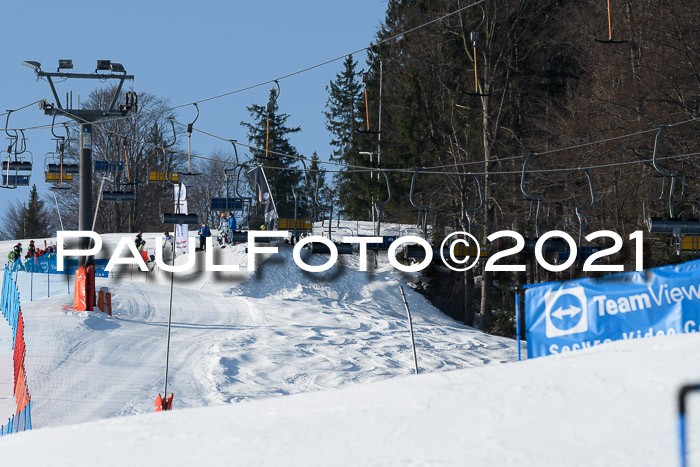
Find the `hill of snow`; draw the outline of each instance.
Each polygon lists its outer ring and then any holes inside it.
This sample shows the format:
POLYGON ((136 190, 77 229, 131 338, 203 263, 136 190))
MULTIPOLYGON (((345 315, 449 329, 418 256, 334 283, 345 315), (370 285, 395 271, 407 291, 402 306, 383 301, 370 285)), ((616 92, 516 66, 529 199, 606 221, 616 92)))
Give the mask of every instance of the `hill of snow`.
MULTIPOLYGON (((66 466, 83 465, 335 465, 606 466, 669 466, 677 464, 675 399, 678 386, 700 372, 700 342, 695 334, 615 343, 580 352, 510 364, 395 378, 385 381, 332 390, 211 407, 116 418, 66 427, 41 429, 0 438, 0 449, 8 463, 66 466)), ((690 403, 690 466, 700 461, 700 398, 696 397, 690 403)))
MULTIPOLYGON (((199 271, 176 277, 173 298, 173 319, 168 388, 175 393, 175 408, 198 407, 340 387, 347 384, 369 382, 412 373, 413 364, 407 320, 398 285, 415 279, 392 269, 384 259, 373 273, 359 272, 356 256, 343 257, 333 269, 318 274, 306 273, 293 263, 290 245, 279 244, 279 254, 264 257, 254 275, 247 270, 246 244, 217 250, 217 263, 241 264, 241 273, 210 273, 199 271)), ((155 396, 163 390, 170 283, 170 273, 156 271, 147 275, 128 267, 113 278, 97 280, 97 287, 108 286, 112 293, 113 318, 100 313, 74 312, 63 276, 51 276, 53 296, 29 301, 22 294, 27 346, 26 371, 33 403, 32 421, 35 428, 69 424, 152 411, 155 396)), ((516 360, 516 348, 513 340, 490 336, 455 322, 434 308, 424 297, 405 286, 412 313, 420 369, 424 372, 441 371, 516 360)), ((45 275, 34 275, 34 297, 45 295, 45 275)), ((322 264, 327 258, 303 251, 303 256, 310 264, 322 264)), ((29 274, 18 275, 19 290, 29 290, 29 274)), ((119 235, 105 235, 104 240, 107 247, 116 245, 119 235)), ((196 253, 199 268, 204 262, 204 252, 196 253)), ((8 345, 5 362, 11 360, 8 345)))
MULTIPOLYGON (((306 274, 291 261, 291 247, 282 245, 278 254, 263 258, 255 274, 248 272, 245 245, 218 250, 217 263, 241 264, 240 274, 195 272, 176 279, 173 296, 173 325, 168 389, 176 393, 173 412, 152 414, 154 397, 163 390, 170 278, 166 272, 140 273, 123 270, 117 279, 98 279, 97 286, 111 287, 114 316, 72 311, 72 299, 59 276, 52 276, 52 296, 44 299, 43 281, 34 281, 34 301, 22 300, 27 345, 26 372, 33 403, 34 430, 0 438, 4 462, 36 465, 477 465, 559 466, 608 465, 660 466, 677 464, 676 395, 680 384, 700 380, 700 340, 696 334, 618 342, 584 351, 517 363, 514 341, 490 336, 452 321, 407 286, 416 276, 398 273, 381 260, 375 272, 358 272, 356 256, 341 257, 340 263, 326 273, 306 274), (397 288, 403 283, 412 312, 421 375, 414 377, 405 311, 397 288)), ((13 409, 9 326, 0 325, 0 409, 9 416, 13 409)), ((689 408, 690 465, 700 462, 700 396, 692 397, 689 408)), ((303 252, 308 263, 321 264, 326 258, 303 252)), ((106 245, 115 246, 118 236, 105 236, 106 245)), ((26 291, 28 276, 19 275, 20 287, 26 291)))

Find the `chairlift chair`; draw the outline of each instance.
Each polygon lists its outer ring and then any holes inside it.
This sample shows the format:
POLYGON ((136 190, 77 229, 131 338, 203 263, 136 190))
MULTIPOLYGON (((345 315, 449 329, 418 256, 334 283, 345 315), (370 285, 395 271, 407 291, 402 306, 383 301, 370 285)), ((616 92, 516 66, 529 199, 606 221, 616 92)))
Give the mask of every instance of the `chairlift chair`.
POLYGON ((676 246, 676 253, 679 255, 685 255, 700 256, 700 235, 679 235, 677 239, 676 246))
MULTIPOLYGON (((369 81, 369 77, 368 73, 362 73, 362 79, 364 90, 364 97, 366 113, 366 129, 359 128, 354 131, 365 134, 380 134, 382 130, 371 130, 370 127, 369 111, 368 102, 368 98, 367 85, 369 81)), ((380 74, 382 73, 382 69, 380 65, 380 74)), ((381 82, 381 76, 380 79, 381 82)))
POLYGON ((115 191, 107 190, 102 192, 102 201, 121 202, 135 202, 136 196, 133 191, 125 191, 117 190, 115 191))
MULTIPOLYGON (((317 173, 314 179, 315 185, 313 190, 314 208, 315 212, 329 212, 328 238, 331 239, 332 237, 332 231, 333 209, 333 204, 325 205, 321 205, 318 200, 318 195, 320 174, 317 173)), ((322 220, 322 229, 324 225, 324 220, 322 220)))
POLYGON ((182 176, 198 176, 202 173, 193 172, 191 165, 191 138, 193 130, 194 125, 199 118, 200 112, 197 103, 193 103, 196 110, 196 114, 195 118, 191 123, 187 125, 188 141, 188 169, 186 173, 181 173, 182 176))
POLYGON ((46 164, 46 182, 50 181, 59 182, 49 187, 53 190, 67 190, 71 188, 70 186, 64 186, 63 181, 72 181, 74 174, 79 174, 80 171, 79 164, 68 164, 64 163, 64 157, 65 149, 70 142, 70 133, 67 126, 63 125, 67 136, 57 135, 55 132, 55 118, 55 113, 52 120, 51 131, 56 143, 55 152, 46 154, 52 154, 57 163, 50 163, 46 164))
MULTIPOLYGON (((310 242, 307 247, 311 253, 318 254, 326 255, 330 254, 330 248, 326 244, 319 242, 310 242)), ((353 253, 353 245, 349 243, 343 243, 333 242, 335 245, 339 255, 348 255, 353 253)))
POLYGON ((27 151, 26 142, 26 138, 23 130, 12 130, 15 135, 11 135, 8 128, 10 115, 13 111, 9 110, 7 114, 5 129, 6 134, 11 141, 7 149, 8 155, 8 160, 2 164, 2 169, 18 172, 24 171, 28 172, 32 171, 33 160, 29 161, 22 160, 19 156, 27 151), (11 158, 12 153, 14 153, 14 159, 11 158), (21 135, 21 144, 20 141, 20 133, 21 135))
POLYGON ((620 44, 627 43, 627 40, 613 40, 612 36, 611 15, 611 9, 610 0, 607 0, 608 29, 609 33, 607 39, 595 39, 596 42, 606 44, 620 44))
MULTIPOLYGON (((536 209, 534 222, 535 226, 535 238, 525 239, 524 252, 534 253, 536 244, 540 237, 540 215, 544 199, 541 194, 534 194, 527 191, 525 187, 525 181, 527 170, 527 166, 530 160, 535 154, 530 153, 525 155, 521 177, 521 192, 529 199, 536 202, 536 209)), ((567 251, 568 244, 564 239, 556 238, 552 238, 547 241, 543 248, 543 252, 548 253, 559 253, 567 251)))
POLYGON ((265 152, 265 156, 255 156, 260 159, 271 160, 275 159, 269 157, 269 130, 270 116, 274 114, 274 108, 277 101, 281 92, 281 88, 277 79, 273 81, 277 87, 277 93, 270 99, 266 105, 266 133, 265 152))
MULTIPOLYGON (((107 170, 106 171, 111 173, 113 188, 117 188, 110 190, 103 190, 101 195, 103 201, 110 202, 136 202, 136 195, 133 189, 129 190, 121 190, 120 176, 123 168, 120 160, 115 161, 111 160, 111 132, 108 136, 108 141, 105 162, 107 166, 107 170)), ((133 186, 134 184, 130 182, 129 186, 133 186)))
POLYGON ((421 222, 422 224, 422 230, 423 238, 427 240, 427 231, 428 219, 430 210, 430 206, 424 206, 417 204, 414 197, 415 191, 415 182, 418 172, 422 169, 418 168, 414 168, 413 175, 411 181, 411 185, 410 189, 409 198, 410 203, 418 210, 418 214, 417 227, 421 229, 421 222))
POLYGON ((380 171, 385 178, 387 187, 387 199, 384 201, 374 201, 374 209, 376 213, 377 217, 377 231, 374 233, 378 236, 381 236, 381 221, 383 213, 383 208, 387 206, 391 202, 392 198, 392 193, 389 178, 385 171, 380 171))
POLYGON ((29 186, 29 182, 31 174, 27 175, 18 173, 27 171, 31 172, 32 168, 32 162, 28 161, 18 160, 19 159, 12 160, 8 153, 8 159, 0 164, 0 171, 2 174, 2 181, 0 185, 0 188, 8 188, 13 189, 19 186, 29 186))
POLYGON ((169 172, 170 162, 168 158, 168 151, 166 147, 162 148, 163 160, 161 168, 156 167, 153 171, 151 167, 147 168, 148 175, 147 184, 154 183, 158 183, 162 185, 166 183, 173 185, 180 182, 180 173, 176 172, 169 172))
POLYGON ((161 219, 163 224, 184 224, 195 225, 199 224, 199 220, 197 214, 168 213, 161 214, 161 219))
POLYGON ((14 110, 8 110, 7 113, 5 128, 4 130, 10 142, 7 149, 7 160, 0 165, 0 170, 2 170, 2 179, 0 188, 14 189, 20 186, 29 186, 30 175, 20 175, 19 171, 26 171, 31 172, 32 168, 32 162, 28 161, 23 161, 19 156, 27 151, 26 144, 26 137, 23 130, 10 130, 14 133, 10 134, 9 123, 10 116, 14 110), (11 169, 15 174, 10 174, 11 169), (14 153, 14 159, 11 157, 14 153))
POLYGON ((478 26, 470 33, 470 37, 472 44, 473 55, 474 71, 474 92, 467 92, 467 95, 478 97, 484 97, 492 95, 490 93, 486 93, 480 92, 479 87, 477 65, 478 61, 477 52, 477 46, 479 35, 478 31, 484 23, 485 19, 485 13, 484 8, 480 6, 482 13, 482 19, 478 26))
POLYGON ((473 222, 472 215, 479 211, 483 208, 484 204, 483 188, 481 184, 480 178, 474 174, 469 174, 473 179, 477 186, 477 190, 479 197, 479 203, 476 207, 472 208, 468 208, 464 205, 463 211, 462 218, 460 222, 462 229, 466 229, 467 233, 471 233, 473 222), (465 226, 464 222, 465 218, 467 222, 465 226))
POLYGON ((175 180, 169 177, 169 173, 167 171, 168 164, 166 162, 167 157, 165 148, 163 148, 164 163, 163 164, 165 171, 160 173, 162 177, 160 181, 163 183, 167 182, 174 187, 176 186, 180 186, 177 192, 179 197, 176 201, 176 212, 164 213, 161 208, 161 220, 163 224, 172 224, 176 225, 181 224, 199 224, 199 220, 197 214, 185 214, 179 212, 180 200, 180 195, 182 191, 182 187, 186 186, 178 180, 175 180))
POLYGON ((579 255, 578 253, 579 262, 583 261, 584 257, 582 244, 583 240, 583 230, 588 224, 587 220, 582 213, 591 209, 594 205, 596 201, 592 177, 589 169, 582 169, 587 178, 591 199, 590 203, 587 206, 583 207, 576 206, 575 211, 578 221, 579 228, 578 245, 579 255))
POLYGON ((65 185, 60 182, 71 182, 73 179, 73 174, 61 173, 61 167, 60 160, 55 152, 47 152, 44 158, 44 164, 45 182, 50 183, 51 184, 50 189, 55 191, 71 189, 70 185, 65 185))
MULTIPOLYGON (((646 223, 650 233, 657 234, 671 234, 675 236, 684 235, 700 235, 700 219, 696 218, 681 218, 676 216, 674 210, 676 203, 674 199, 674 195, 678 174, 677 172, 661 168, 658 164, 658 153, 659 141, 661 134, 666 127, 660 124, 655 139, 652 161, 653 167, 662 175, 671 179, 668 196, 668 212, 669 216, 667 218, 657 217, 652 217, 646 218, 646 223)), ((646 217, 646 212, 643 213, 646 217)))

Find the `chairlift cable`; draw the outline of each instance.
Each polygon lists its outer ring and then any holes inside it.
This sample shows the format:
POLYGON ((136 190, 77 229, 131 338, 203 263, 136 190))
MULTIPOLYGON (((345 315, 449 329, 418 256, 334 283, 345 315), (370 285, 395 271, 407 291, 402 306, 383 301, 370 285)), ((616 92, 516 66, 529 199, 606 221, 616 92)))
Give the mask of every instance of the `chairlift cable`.
POLYGON ((477 27, 471 32, 470 37, 472 42, 473 52, 474 74, 474 92, 468 92, 467 94, 471 96, 482 97, 487 97, 492 93, 485 93, 479 91, 478 77, 477 66, 478 62, 477 51, 478 32, 481 27, 485 21, 486 15, 482 5, 480 6, 482 13, 482 17, 481 21, 477 27))
MULTIPOLYGON (((541 155, 550 154, 572 150, 628 138, 658 131, 657 127, 649 129, 613 137, 589 142, 561 148, 538 152, 533 152, 533 155, 541 155)), ((475 165, 483 165, 484 161, 472 161, 468 162, 465 162, 435 166, 425 167, 425 169, 435 169, 462 166, 475 165)), ((679 126, 700 120, 700 116, 680 122, 664 125, 668 128, 679 126)), ((506 161, 510 160, 519 159, 523 156, 510 156, 503 158, 495 159, 494 162, 506 161)))
POLYGON ((275 79, 271 79, 231 91, 168 108, 167 110, 173 110, 193 104, 206 102, 239 93, 270 84, 301 74, 337 61, 344 59, 349 55, 353 55, 370 50, 373 45, 380 45, 390 42, 419 30, 485 2, 487 0, 479 0, 434 19, 402 32, 381 40, 369 45, 308 67, 281 76, 275 79))
MULTIPOLYGON (((657 131, 657 127, 633 133, 562 148, 532 153, 534 155, 550 154, 599 144, 627 138, 657 131)), ((382 169, 344 164, 328 161, 317 161, 322 164, 334 165, 349 169, 344 171, 349 173, 373 171, 378 172, 384 171, 398 173, 412 173, 413 169, 409 168, 395 169, 382 169)), ((592 166, 587 168, 597 169, 652 162, 651 158, 646 160, 622 162, 592 166)), ((424 174, 472 175, 470 174, 482 175, 486 172, 453 172, 421 170, 424 174)), ((534 170, 530 173, 563 172, 584 169, 582 167, 570 167, 572 168, 534 170)), ((120 135, 124 138, 144 144, 154 148, 166 149, 159 145, 124 135, 120 135)), ((665 125, 666 128, 676 127, 700 120, 700 116, 687 120, 665 125)), ((684 158, 698 156, 700 152, 687 154, 657 158, 657 160, 684 158)), ((231 143, 229 139, 195 128, 194 130, 211 137, 231 143)), ((198 155, 191 155, 196 158, 229 164, 234 162, 198 155)), ((269 153, 296 159, 311 160, 303 156, 295 156, 273 151, 269 153)), ((488 172, 494 175, 506 175, 519 174, 521 171, 488 172)), ((477 164, 483 164, 483 161, 449 165, 448 167, 477 164)), ((262 149, 238 141, 236 144, 255 150, 262 149)), ((508 160, 520 158, 523 156, 514 156, 498 160, 508 160)), ((186 125, 172 118, 163 116, 180 125, 186 125)), ((282 168, 262 165, 261 167, 269 169, 280 169, 282 168)), ((159 112, 142 107, 149 112, 162 115, 159 112)), ((303 170, 292 166, 283 170, 303 170)), ((338 173, 342 170, 325 170, 330 173, 338 173)), ((184 155, 185 153, 170 149, 172 152, 184 155)), ((425 169, 433 169, 437 167, 425 167, 425 169)))
POLYGON ((13 112, 17 112, 27 108, 33 105, 40 103, 43 99, 41 99, 36 101, 18 108, 14 109, 9 109, 4 113, 0 114, 0 117, 8 115, 13 112))

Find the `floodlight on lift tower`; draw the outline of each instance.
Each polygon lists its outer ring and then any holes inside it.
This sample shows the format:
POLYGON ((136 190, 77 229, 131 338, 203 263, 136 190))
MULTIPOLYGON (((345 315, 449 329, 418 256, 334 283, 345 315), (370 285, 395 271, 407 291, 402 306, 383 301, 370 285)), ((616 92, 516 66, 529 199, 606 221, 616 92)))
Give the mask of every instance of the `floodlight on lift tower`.
POLYGON ((59 59, 58 64, 58 70, 56 71, 60 71, 62 69, 73 69, 73 63, 71 59, 59 59))
POLYGON ((40 71, 41 63, 36 61, 23 61, 22 64, 23 65, 28 67, 38 72, 40 71))
POLYGON ((96 71, 109 71, 111 68, 111 61, 109 60, 97 60, 97 64, 95 72, 96 71))

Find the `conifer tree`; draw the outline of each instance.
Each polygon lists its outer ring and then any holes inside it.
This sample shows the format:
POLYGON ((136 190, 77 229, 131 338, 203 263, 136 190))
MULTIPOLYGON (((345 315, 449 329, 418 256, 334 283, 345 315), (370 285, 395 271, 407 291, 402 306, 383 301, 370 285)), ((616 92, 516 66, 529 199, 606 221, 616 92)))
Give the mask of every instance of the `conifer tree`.
POLYGON ((27 204, 11 203, 4 214, 3 223, 3 237, 16 239, 21 238, 38 238, 49 237, 52 235, 48 210, 45 206, 43 201, 39 197, 36 185, 33 185, 27 204))
POLYGON ((252 118, 252 123, 241 122, 241 126, 247 127, 249 144, 255 148, 251 150, 256 162, 264 166, 265 173, 278 213, 281 218, 293 216, 294 204, 292 194, 292 188, 299 189, 301 177, 297 162, 299 155, 296 149, 289 141, 289 135, 301 131, 301 127, 290 127, 285 124, 291 115, 279 112, 276 100, 277 96, 277 91, 273 89, 270 93, 269 105, 261 105, 253 104, 247 108, 252 118))
POLYGON ((34 184, 30 193, 30 199, 23 211, 23 215, 26 235, 29 237, 45 237, 49 235, 49 225, 47 213, 44 205, 44 201, 39 198, 36 185, 34 184))
MULTIPOLYGON (((369 148, 371 138, 355 131, 366 126, 364 109, 363 86, 359 80, 356 70, 357 63, 350 54, 344 62, 344 68, 326 88, 329 94, 327 105, 328 110, 324 112, 326 119, 326 126, 332 137, 330 144, 334 148, 331 158, 349 165, 368 166, 368 160, 359 154, 363 147, 369 148)), ((345 170, 337 174, 335 178, 341 210, 350 218, 368 218, 371 214, 371 207, 370 178, 368 173, 345 170)))

